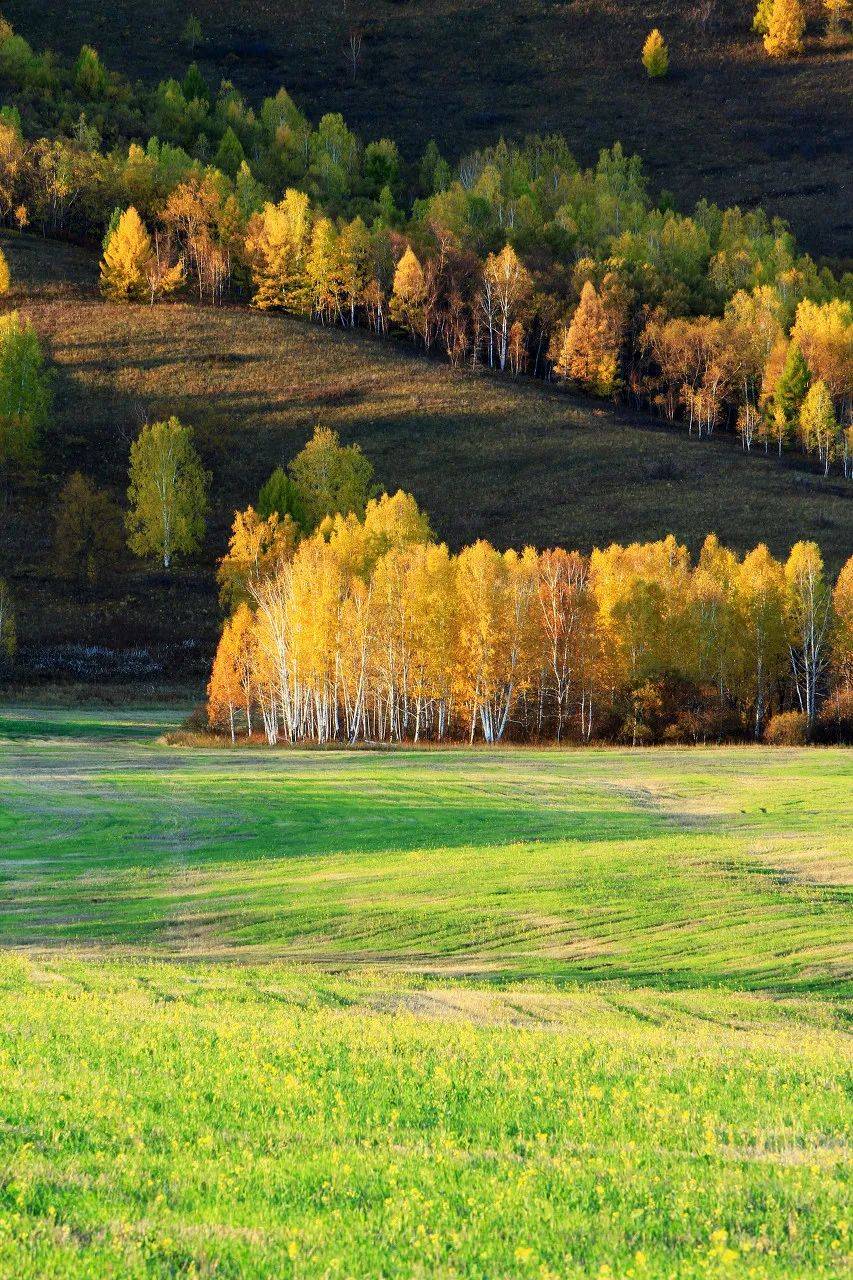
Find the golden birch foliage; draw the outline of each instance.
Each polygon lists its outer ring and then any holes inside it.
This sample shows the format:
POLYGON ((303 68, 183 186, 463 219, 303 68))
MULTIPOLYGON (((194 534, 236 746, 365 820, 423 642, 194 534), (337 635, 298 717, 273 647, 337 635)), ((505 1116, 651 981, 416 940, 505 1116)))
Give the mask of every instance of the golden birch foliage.
POLYGON ((669 63, 669 54, 667 45, 659 29, 655 28, 649 33, 644 44, 642 52, 642 61, 649 78, 661 78, 667 74, 669 63))
POLYGON ((291 559, 299 538, 299 528, 288 514, 282 518, 274 511, 264 520, 250 505, 244 512, 236 512, 227 554, 219 562, 217 577, 220 588, 220 604, 233 607, 243 600, 250 600, 260 581, 275 574, 287 560, 291 559))
POLYGON ((835 620, 833 635, 833 650, 835 662, 838 668, 846 674, 848 680, 853 680, 853 554, 840 571, 833 593, 833 605, 835 620))
POLYGON ((755 734, 759 737, 765 716, 769 692, 787 665, 787 638, 785 624, 786 590, 784 568, 771 554, 765 544, 760 544, 744 558, 738 570, 735 581, 736 602, 742 661, 739 692, 745 703, 754 709, 755 734))
POLYGON ((11 285, 11 275, 7 259, 0 249, 0 296, 5 296, 9 292, 11 285))
POLYGON ((774 0, 767 19, 767 28, 763 41, 766 52, 772 57, 785 58, 802 52, 805 27, 805 14, 800 0, 774 0))
POLYGON ((105 297, 116 300, 154 300, 179 288, 184 280, 184 268, 182 260, 170 266, 157 257, 149 234, 136 209, 131 205, 122 215, 106 246, 100 266, 100 280, 101 290, 105 297))
POLYGON ((244 601, 225 623, 217 649, 207 690, 208 721, 213 725, 220 725, 227 720, 233 741, 234 735, 234 711, 241 705, 245 711, 248 731, 251 732, 252 685, 256 663, 256 634, 255 615, 244 601))
POLYGON ((849 399, 853 394, 853 307, 850 302, 837 298, 823 304, 806 299, 799 304, 790 337, 803 353, 813 378, 823 380, 835 400, 849 399))
POLYGON ((837 456, 839 441, 839 430, 834 411, 832 398, 826 385, 821 379, 812 384, 807 393, 800 410, 799 420, 802 442, 806 452, 817 453, 827 472, 831 461, 837 456))

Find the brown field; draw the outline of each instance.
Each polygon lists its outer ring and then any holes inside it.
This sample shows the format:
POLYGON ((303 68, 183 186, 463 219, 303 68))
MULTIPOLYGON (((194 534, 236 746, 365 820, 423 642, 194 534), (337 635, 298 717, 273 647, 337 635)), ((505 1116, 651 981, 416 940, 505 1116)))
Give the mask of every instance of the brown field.
POLYGON ((189 11, 199 15, 208 41, 197 56, 211 83, 228 76, 254 101, 283 84, 314 117, 337 110, 365 137, 391 136, 414 161, 432 136, 453 160, 472 147, 530 132, 563 132, 583 164, 617 139, 642 155, 657 186, 669 189, 683 208, 705 195, 723 204, 759 205, 790 220, 800 241, 813 252, 851 260, 850 139, 853 133, 852 48, 830 48, 823 37, 822 6, 814 0, 805 55, 782 64, 768 59, 750 26, 755 0, 668 0, 652 7, 637 0, 568 0, 348 0, 364 31, 362 59, 355 82, 347 66, 343 0, 240 0, 112 0, 77 0, 58 23, 56 4, 6 0, 2 10, 36 47, 51 46, 73 55, 84 40, 98 47, 112 66, 149 83, 184 70, 188 57, 178 38, 189 11), (661 27, 671 47, 671 71, 666 82, 649 82, 638 58, 642 42, 653 24, 661 27), (706 28, 696 18, 702 7, 713 15, 706 28))
POLYGON ((43 476, 15 495, 3 518, 0 561, 18 599, 21 646, 84 640, 87 644, 162 646, 167 674, 203 671, 219 622, 212 568, 225 549, 233 510, 252 501, 268 472, 297 453, 318 422, 334 426, 346 441, 359 441, 385 487, 411 490, 430 514, 436 533, 455 547, 485 535, 497 544, 580 547, 673 534, 697 550, 709 529, 742 551, 763 540, 780 556, 801 536, 818 540, 831 567, 837 569, 853 547, 853 485, 837 476, 826 479, 802 458, 744 456, 736 439, 725 434, 700 443, 679 430, 544 386, 462 371, 416 356, 403 346, 243 308, 217 310, 186 304, 129 307, 102 302, 96 292, 96 259, 85 251, 51 242, 6 234, 1 238, 17 284, 8 304, 26 309, 43 336, 56 369, 55 420, 44 448, 43 476), (142 422, 173 413, 194 426, 201 455, 213 475, 211 519, 203 555, 168 578, 128 559, 114 579, 90 594, 57 579, 51 567, 53 520, 58 490, 71 470, 81 468, 123 501, 130 443, 142 422))

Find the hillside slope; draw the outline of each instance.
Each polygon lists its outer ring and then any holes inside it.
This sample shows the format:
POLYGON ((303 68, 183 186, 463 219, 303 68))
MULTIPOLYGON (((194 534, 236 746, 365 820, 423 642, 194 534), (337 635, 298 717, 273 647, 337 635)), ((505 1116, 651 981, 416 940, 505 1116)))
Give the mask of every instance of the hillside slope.
POLYGON ((112 66, 149 82, 183 71, 189 56, 178 39, 189 11, 199 14, 207 40, 196 55, 212 84, 228 76, 254 101, 284 84, 313 115, 339 110, 364 136, 392 136, 413 161, 433 136, 453 160, 473 147, 527 132, 563 132, 583 164, 617 139, 642 155, 653 179, 685 207, 703 195, 724 204, 759 205, 790 220, 801 243, 812 251, 850 260, 850 139, 853 129, 852 50, 827 47, 822 16, 811 22, 805 55, 781 64, 768 59, 751 27, 754 0, 707 0, 686 4, 670 0, 651 7, 639 0, 517 0, 511 6, 492 0, 298 0, 275 6, 267 0, 196 0, 189 6, 178 0, 81 0, 57 22, 56 5, 7 0, 3 12, 36 47, 51 46, 70 56, 86 41, 98 47, 112 66), (648 81, 639 59, 641 45, 652 24, 661 27, 671 46, 671 72, 664 83, 648 81), (356 78, 348 65, 347 12, 363 36, 356 78))
POLYGON ((409 489, 430 514, 436 533, 455 547, 485 535, 497 544, 580 547, 673 534, 696 550, 710 529, 741 551, 763 540, 780 556, 801 537, 817 539, 831 568, 837 569, 853 548, 853 487, 839 476, 824 478, 806 461, 743 454, 737 441, 723 434, 703 443, 641 416, 567 396, 546 386, 461 371, 415 356, 404 347, 243 308, 217 310, 184 304, 129 307, 102 302, 96 291, 96 258, 81 250, 6 233, 0 239, 18 285, 8 304, 26 310, 43 336, 56 369, 55 422, 45 446, 45 470, 34 486, 15 496, 0 523, 0 573, 10 577, 18 603, 22 659, 36 647, 74 641, 93 644, 159 646, 201 673, 220 623, 212 568, 225 549, 233 510, 255 500, 259 486, 275 466, 292 458, 320 421, 363 447, 385 487, 409 489), (70 471, 80 468, 124 500, 129 447, 142 421, 174 413, 193 425, 205 464, 213 474, 211 519, 202 558, 167 579, 128 559, 115 579, 89 595, 56 578, 50 563, 57 493, 70 471))

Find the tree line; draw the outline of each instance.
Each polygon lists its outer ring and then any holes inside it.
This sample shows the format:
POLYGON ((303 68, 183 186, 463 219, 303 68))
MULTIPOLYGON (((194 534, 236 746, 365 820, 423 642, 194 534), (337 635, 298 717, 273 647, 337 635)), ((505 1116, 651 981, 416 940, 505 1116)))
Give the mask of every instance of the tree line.
MULTIPOLYGON (((336 482, 309 446, 290 473, 276 472, 254 506, 236 514, 230 548, 219 567, 221 598, 231 611, 218 644, 208 690, 208 722, 231 736, 262 734, 268 743, 544 741, 700 742, 766 736, 770 741, 849 740, 853 737, 853 556, 832 586, 815 542, 798 542, 783 563, 761 545, 741 559, 710 534, 695 564, 672 536, 650 543, 596 549, 589 555, 561 549, 500 552, 483 539, 454 555, 433 537, 427 517, 405 492, 368 497, 364 483, 354 485, 348 460, 338 457, 336 482), (327 514, 346 484, 361 497, 357 510, 327 514), (312 492, 311 514, 299 503, 312 492)), ((318 434, 311 446, 327 459, 339 446, 329 433, 318 434)))
POLYGON ((154 300, 183 287, 212 304, 248 297, 255 306, 310 316, 321 323, 403 332, 427 351, 442 353, 452 362, 553 378, 581 391, 646 406, 702 438, 723 427, 737 431, 745 450, 803 448, 824 468, 853 476, 853 277, 836 278, 799 251, 786 224, 757 210, 723 209, 702 200, 689 216, 678 212, 666 192, 653 201, 640 162, 616 145, 582 170, 562 137, 535 137, 471 152, 453 169, 432 143, 415 166, 407 166, 390 138, 362 145, 339 115, 327 114, 314 127, 282 89, 255 112, 228 82, 215 95, 196 68, 142 96, 103 68, 94 50, 83 51, 72 69, 50 64, 58 80, 49 93, 26 68, 16 35, 0 41, 0 71, 14 82, 31 123, 49 115, 55 134, 29 138, 17 107, 0 109, 0 218, 53 233, 104 237, 102 284, 108 297, 154 300), (63 116, 55 118, 60 86, 67 98, 63 116), (71 104, 82 112, 71 126, 71 104))

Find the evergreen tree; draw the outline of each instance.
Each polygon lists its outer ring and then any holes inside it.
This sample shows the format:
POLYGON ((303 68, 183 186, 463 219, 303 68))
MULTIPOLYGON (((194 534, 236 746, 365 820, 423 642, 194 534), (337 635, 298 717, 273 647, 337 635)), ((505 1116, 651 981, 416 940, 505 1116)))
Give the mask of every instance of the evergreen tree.
POLYGON ((210 97, 210 90, 196 62, 192 62, 188 68, 182 87, 184 97, 188 103, 197 100, 209 103, 210 97))
POLYGON ((246 163, 246 157, 242 144, 231 126, 228 126, 223 135, 214 159, 214 166, 231 179, 235 178, 242 164, 246 163))
POLYGON ((656 27, 649 34, 644 44, 642 54, 642 62, 650 78, 660 78, 666 75, 669 64, 669 55, 668 48, 660 31, 656 27))
POLYGON ((783 438, 790 439, 795 436, 799 425, 800 410, 811 381, 808 365, 799 346, 794 342, 790 342, 783 368, 773 396, 772 411, 776 425, 780 453, 783 438))
POLYGON ((288 516, 302 529, 308 531, 308 521, 295 484, 281 467, 277 467, 261 488, 258 497, 257 512, 261 519, 265 520, 276 513, 281 521, 288 516))

